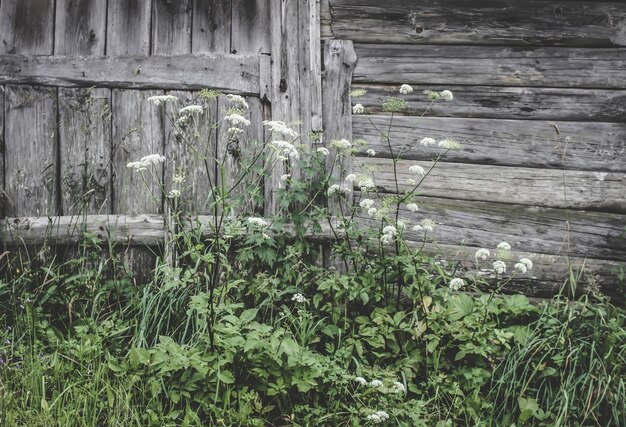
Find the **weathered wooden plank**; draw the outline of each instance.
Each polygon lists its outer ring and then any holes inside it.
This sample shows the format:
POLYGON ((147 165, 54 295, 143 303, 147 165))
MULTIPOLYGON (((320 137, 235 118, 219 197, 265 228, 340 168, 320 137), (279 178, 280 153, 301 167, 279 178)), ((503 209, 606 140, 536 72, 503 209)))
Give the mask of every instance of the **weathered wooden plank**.
POLYGON ((5 150, 4 131, 4 126, 5 106, 4 99, 5 95, 5 90, 4 86, 0 86, 0 191, 0 218, 5 218, 5 211, 4 213, 5 206, 5 150))
POLYGON ((626 88, 626 49, 558 48, 552 47, 544 48, 476 46, 391 45, 355 44, 355 50, 359 59, 354 72, 354 81, 361 83, 416 83, 428 85, 473 85, 590 88, 609 88, 622 89, 626 88))
POLYGON ((18 54, 49 55, 53 54, 54 18, 54 0, 3 0, 0 4, 0 54, 18 54))
MULTIPOLYGON (((431 137, 438 141, 447 138, 455 140, 463 145, 463 149, 450 151, 445 157, 445 161, 481 164, 538 168, 564 168, 573 170, 625 172, 626 166, 623 160, 626 149, 626 125, 622 123, 564 122, 446 118, 432 117, 396 117, 392 121, 390 140, 393 153, 405 159, 423 160, 432 159, 443 151, 437 147, 424 147, 418 143, 423 137, 431 137), (560 133, 558 137, 553 125, 557 126, 560 133), (566 144, 566 137, 570 142, 566 144)), ((355 139, 364 139, 368 144, 359 147, 363 156, 368 148, 374 149, 379 157, 390 157, 391 153, 386 139, 391 117, 378 115, 366 116, 353 116, 353 134, 355 139)))
POLYGON ((377 0, 325 0, 323 6, 323 38, 347 38, 355 42, 430 44, 476 44, 592 46, 601 47, 626 45, 626 7, 623 2, 569 1, 463 0, 425 0, 418 2, 407 0, 396 0, 384 3, 377 0))
POLYGON ((334 215, 346 214, 352 201, 352 189, 345 184, 345 177, 352 172, 352 165, 351 156, 344 150, 338 150, 332 147, 332 140, 343 140, 352 141, 352 107, 350 95, 352 75, 357 59, 351 41, 343 40, 331 40, 326 43, 324 50, 323 110, 324 138, 330 152, 327 162, 327 168, 332 171, 332 180, 331 185, 338 183, 344 191, 329 197, 328 202, 329 211, 334 215))
POLYGON ((113 146, 112 150, 113 168, 113 213, 130 215, 160 213, 162 206, 162 196, 160 187, 163 177, 163 165, 160 163, 150 167, 144 173, 139 173, 126 165, 130 162, 137 161, 145 156, 153 154, 164 155, 164 122, 162 106, 157 106, 147 101, 150 96, 162 95, 163 91, 144 91, 112 90, 112 136, 113 146))
MULTIPOLYGON (((505 241, 509 243, 514 251, 583 257, 618 261, 626 259, 626 247, 623 234, 626 215, 600 212, 591 212, 538 207, 515 204, 445 199, 434 197, 417 197, 418 212, 410 212, 403 203, 399 211, 399 219, 405 222, 406 226, 405 236, 412 241, 421 241, 425 233, 413 231, 412 227, 419 224, 424 218, 432 219, 436 224, 434 230, 428 233, 428 239, 442 244, 489 248, 493 254, 498 243, 505 241)), ((358 208, 357 213, 360 222, 369 227, 381 227, 381 219, 368 217, 362 209, 358 208)), ((375 206, 380 207, 381 199, 375 197, 375 206)), ((355 199, 359 200, 361 194, 356 194, 355 199)))
MULTIPOLYGON (((626 122, 626 91, 622 90, 551 88, 477 86, 452 86, 438 87, 437 90, 451 90, 455 96, 453 102, 440 101, 432 103, 423 92, 433 87, 423 85, 414 85, 414 93, 400 96, 410 104, 403 114, 420 115, 427 111, 427 116, 495 118, 514 119, 626 122)), ((398 96, 399 85, 355 84, 352 89, 364 89, 368 92, 359 100, 365 107, 369 114, 382 112, 382 101, 388 96, 398 96)))
POLYGON ((110 56, 137 55, 148 55, 150 52, 150 33, 151 1, 137 0, 108 0, 107 19, 107 35, 106 54, 110 56))
POLYGON ((146 88, 181 89, 200 89, 208 87, 240 93, 259 94, 259 58, 251 56, 221 55, 201 56, 196 55, 133 57, 67 57, 47 56, 30 57, 18 55, 0 55, 0 83, 15 84, 38 84, 58 86, 83 87, 93 86, 137 89, 146 88))
POLYGON ((57 134, 56 130, 57 110, 57 94, 55 89, 36 87, 7 85, 5 99, 5 188, 7 200, 5 211, 6 216, 26 216, 55 215, 57 211, 57 184, 56 180, 57 162, 57 134))
POLYGON ((94 55, 101 56, 105 54, 106 31, 106 2, 99 0, 56 0, 56 18, 54 44, 55 43, 54 51, 55 55, 94 55))
POLYGON ((180 91, 173 91, 168 94, 176 96, 181 100, 178 104, 168 104, 166 108, 167 114, 165 125, 166 138, 165 155, 167 161, 165 165, 165 191, 178 190, 181 194, 176 200, 178 210, 185 214, 204 214, 209 213, 209 194, 211 187, 216 182, 215 163, 216 143, 217 103, 216 98, 211 101, 198 99, 197 93, 180 91), (180 117, 178 113, 179 109, 190 105, 198 105, 203 107, 203 114, 189 114, 189 121, 185 124, 177 124, 170 119, 180 117), (173 179, 176 174, 185 178, 183 183, 177 183, 173 179))
POLYGON ((155 0, 153 5, 152 14, 152 54, 174 54, 178 55, 182 54, 191 53, 192 9, 192 0, 155 0))
POLYGON ((231 0, 193 0, 192 53, 230 53, 231 37, 231 0))
MULTIPOLYGON (((439 162, 419 188, 419 195, 474 201, 489 201, 503 203, 560 208, 597 210, 626 213, 626 173, 544 169, 439 162), (564 198, 564 185, 568 196, 564 198)), ((363 172, 372 175, 379 192, 391 193, 396 191, 392 161, 388 159, 358 157, 354 162, 356 166, 360 165, 363 172)), ((414 185, 407 182, 411 179, 418 181, 422 176, 412 172, 408 169, 415 164, 422 166, 427 172, 434 162, 427 162, 400 160, 397 164, 398 187, 401 192, 412 189, 414 185)))
POLYGON ((232 0, 232 18, 231 41, 231 53, 236 54, 253 54, 270 53, 270 3, 266 0, 232 0))
POLYGON ((59 88, 59 136, 61 192, 61 209, 64 214, 92 214, 110 211, 111 203, 111 94, 109 89, 79 89, 59 88))

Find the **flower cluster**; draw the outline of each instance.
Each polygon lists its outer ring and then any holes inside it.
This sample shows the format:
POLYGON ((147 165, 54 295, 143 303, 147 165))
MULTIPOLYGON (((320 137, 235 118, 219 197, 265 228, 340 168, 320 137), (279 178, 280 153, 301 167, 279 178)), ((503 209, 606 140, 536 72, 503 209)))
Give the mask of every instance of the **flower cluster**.
POLYGON ((185 107, 184 107, 179 110, 179 114, 182 115, 202 114, 204 110, 202 106, 196 105, 190 105, 185 107))
POLYGON ((155 95, 157 96, 152 96, 147 99, 147 101, 152 103, 157 106, 158 106, 167 102, 174 102, 178 101, 178 97, 171 95, 155 95))
POLYGON ((263 125, 267 127, 273 133, 277 133, 287 137, 295 138, 299 136, 295 131, 288 126, 282 121, 271 121, 265 120, 267 121, 263 121, 263 125))
POLYGON ((381 424, 387 420, 389 419, 389 414, 383 410, 379 410, 367 416, 366 418, 376 424, 381 424))
POLYGON ((128 168, 133 168, 135 171, 140 172, 144 171, 151 165, 165 162, 166 158, 164 156, 157 154, 152 154, 147 156, 142 157, 139 161, 129 162, 127 165, 128 168))
POLYGON ((328 156, 330 154, 328 149, 324 147, 318 147, 316 151, 317 153, 322 155, 324 156, 328 156))
POLYGON ((464 280, 460 278, 454 278, 450 281, 449 286, 449 288, 452 290, 457 291, 466 286, 466 284, 464 280))
POLYGON ((286 141, 272 141, 269 145, 273 148, 278 152, 278 160, 286 160, 288 159, 297 160, 300 158, 300 154, 293 144, 286 141))
POLYGON ((249 108, 248 104, 244 98, 242 96, 233 94, 227 94, 226 96, 232 103, 236 105, 237 108, 245 109, 249 108))
POLYGON ((352 148, 352 144, 347 140, 346 139, 342 139, 340 140, 332 140, 330 143, 331 147, 335 148, 339 150, 347 150, 352 148))
POLYGON ((413 226, 412 230, 418 232, 430 232, 434 230, 435 224, 433 220, 427 218, 422 220, 420 224, 413 226))
POLYGON ((514 266, 515 271, 524 274, 533 269, 533 264, 531 260, 527 258, 521 258, 518 263, 517 262, 514 266))
POLYGON ((391 225, 388 225, 383 228, 381 237, 380 238, 380 242, 384 245, 388 245, 393 242, 398 233, 397 228, 391 225))
POLYGON ((407 84, 402 84, 400 87, 399 92, 400 94, 405 95, 409 94, 413 92, 413 87, 407 84))
POLYGON ((249 126, 251 122, 240 114, 236 113, 233 113, 226 116, 225 119, 227 121, 234 126, 249 126))
POLYGON ((249 217, 247 221, 249 225, 250 225, 254 227, 263 228, 268 226, 270 224, 265 219, 257 217, 249 217))
POLYGON ((365 109, 363 105, 359 103, 356 103, 352 108, 352 110, 353 114, 357 115, 362 114, 365 112, 365 109))
POLYGON ((292 296, 291 300, 296 302, 297 303, 306 303, 307 301, 306 297, 303 295, 299 293, 297 293, 292 296))
POLYGON ((432 100, 439 100, 441 99, 445 101, 451 101, 455 98, 454 97, 452 92, 448 90, 441 91, 441 92, 429 90, 425 90, 424 93, 425 94, 432 100))

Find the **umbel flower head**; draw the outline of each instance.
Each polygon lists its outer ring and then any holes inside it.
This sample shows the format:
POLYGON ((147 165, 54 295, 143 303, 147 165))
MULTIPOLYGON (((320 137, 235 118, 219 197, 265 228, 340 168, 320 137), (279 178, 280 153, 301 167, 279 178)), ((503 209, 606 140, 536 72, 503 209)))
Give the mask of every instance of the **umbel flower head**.
POLYGON ((129 162, 127 165, 128 168, 132 168, 138 172, 144 171, 150 166, 156 164, 165 162, 166 158, 164 156, 157 154, 151 154, 143 157, 138 161, 133 162, 129 162))

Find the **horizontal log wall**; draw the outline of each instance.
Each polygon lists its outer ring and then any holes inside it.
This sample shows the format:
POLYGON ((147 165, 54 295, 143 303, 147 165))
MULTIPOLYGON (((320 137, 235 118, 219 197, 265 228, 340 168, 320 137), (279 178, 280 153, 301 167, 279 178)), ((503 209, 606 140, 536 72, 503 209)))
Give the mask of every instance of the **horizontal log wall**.
MULTIPOLYGON (((428 170, 443 149, 419 145, 421 138, 453 139, 464 145, 461 150, 451 151, 442 157, 418 190, 419 212, 401 211, 400 218, 412 225, 427 217, 437 222, 430 236, 444 256, 474 266, 473 253, 479 247, 494 248, 501 241, 509 242, 515 251, 536 261, 532 280, 515 282, 529 293, 550 294, 567 277, 568 257, 574 266, 585 267, 580 286, 600 286, 606 292, 623 300, 624 284, 618 281, 614 269, 626 261, 626 4, 622 1, 474 0, 377 1, 371 0, 322 0, 322 39, 351 39, 358 59, 352 79, 352 89, 365 89, 368 94, 351 102, 364 104, 366 115, 352 115, 352 137, 365 140, 352 166, 353 172, 374 176, 379 199, 396 192, 392 158, 399 157, 397 173, 400 191, 408 190, 407 179, 414 178, 408 168, 416 163, 428 170), (410 103, 408 108, 392 116, 382 110, 381 101, 397 93, 402 83, 413 85, 414 92, 401 97, 410 103), (422 93, 426 90, 452 90, 454 101, 431 101, 422 93), (375 157, 368 157, 366 149, 375 149, 375 157), (390 130, 390 142, 380 135, 390 130)), ((408 232, 409 240, 420 241, 424 235, 408 232)), ((359 215, 364 224, 376 224, 366 215, 359 215)), ((355 203, 365 196, 356 191, 355 203)))

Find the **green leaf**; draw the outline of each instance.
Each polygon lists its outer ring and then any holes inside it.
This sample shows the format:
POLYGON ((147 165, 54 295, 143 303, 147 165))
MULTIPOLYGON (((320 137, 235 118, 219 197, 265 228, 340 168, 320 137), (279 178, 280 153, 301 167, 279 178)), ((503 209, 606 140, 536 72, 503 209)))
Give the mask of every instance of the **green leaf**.
POLYGON ((529 419, 535 416, 539 409, 539 407, 536 399, 530 398, 519 397, 518 401, 520 412, 519 419, 518 419, 520 423, 524 423, 529 419))
POLYGON ((455 321, 459 320, 472 313, 474 306, 474 300, 468 295, 462 294, 458 294, 450 298, 448 305, 448 317, 451 321, 455 321))
POLYGON ((234 375, 229 371, 223 370, 225 371, 220 371, 218 374, 218 380, 226 384, 234 384, 235 380, 234 375))

